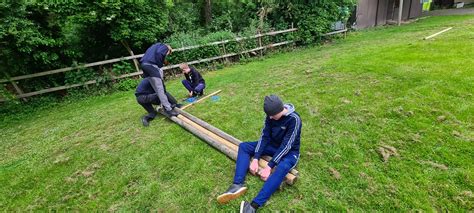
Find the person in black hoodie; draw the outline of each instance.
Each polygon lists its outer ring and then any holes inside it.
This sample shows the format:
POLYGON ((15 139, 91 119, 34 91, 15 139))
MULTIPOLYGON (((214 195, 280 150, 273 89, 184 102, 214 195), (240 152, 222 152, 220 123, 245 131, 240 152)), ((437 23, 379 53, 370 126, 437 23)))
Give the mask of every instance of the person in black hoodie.
MULTIPOLYGON (((157 113, 153 105, 160 105, 161 103, 159 98, 157 94, 154 90, 151 84, 149 76, 146 78, 142 79, 136 90, 135 94, 137 102, 149 113, 141 117, 141 121, 145 127, 149 126, 150 121, 151 121, 156 117, 157 113)), ((181 107, 173 96, 167 92, 164 92, 172 107, 181 107)))
POLYGON ((189 97, 198 96, 196 95, 202 96, 204 92, 205 87, 205 81, 202 77, 200 73, 193 67, 190 67, 188 64, 184 63, 180 65, 180 69, 181 69, 186 79, 182 80, 182 83, 189 93, 189 97))
POLYGON ((164 109, 164 112, 169 116, 176 116, 179 114, 175 111, 174 111, 166 95, 166 88, 164 82, 164 76, 162 68, 166 62, 165 59, 167 55, 171 54, 172 49, 169 45, 160 43, 156 43, 148 48, 143 56, 140 61, 141 65, 141 69, 143 70, 143 74, 144 78, 148 78, 151 86, 155 92, 160 102, 164 109))

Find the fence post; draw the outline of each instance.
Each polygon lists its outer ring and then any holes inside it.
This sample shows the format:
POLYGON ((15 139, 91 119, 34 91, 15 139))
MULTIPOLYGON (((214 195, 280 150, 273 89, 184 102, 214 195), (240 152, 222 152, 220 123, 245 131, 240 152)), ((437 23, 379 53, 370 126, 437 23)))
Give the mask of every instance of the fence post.
MULTIPOLYGON (((290 38, 294 41, 296 40, 295 37, 294 32, 296 31, 291 31, 291 37, 293 38, 290 38)), ((291 22, 291 29, 294 29, 294 24, 295 23, 291 22)), ((296 44, 295 43, 297 42, 294 42, 293 45, 293 48, 296 44)))
MULTIPOLYGON (((24 93, 20 87, 12 80, 11 79, 9 75, 5 73, 6 76, 10 83, 12 84, 16 91, 18 95, 23 95, 24 93)), ((24 97, 23 96, 22 100, 26 101, 28 100, 24 97)))
MULTIPOLYGON (((127 43, 123 41, 121 41, 122 44, 127 50, 131 56, 134 56, 134 54, 130 47, 129 47, 128 43, 127 43)), ((139 64, 137 59, 133 59, 133 62, 136 69, 136 72, 139 72, 140 70, 139 65, 137 64, 139 64)))
MULTIPOLYGON (((223 52, 224 54, 222 55, 227 55, 226 48, 225 47, 225 43, 222 43, 223 48, 223 52)), ((224 59, 225 60, 224 63, 225 64, 227 65, 229 62, 229 60, 226 56, 224 59)))
MULTIPOLYGON (((260 36, 258 38, 258 48, 261 48, 262 46, 262 37, 264 36, 261 36, 261 31, 259 28, 258 33, 260 36)), ((263 54, 263 49, 262 48, 259 52, 260 56, 261 58, 263 54)))

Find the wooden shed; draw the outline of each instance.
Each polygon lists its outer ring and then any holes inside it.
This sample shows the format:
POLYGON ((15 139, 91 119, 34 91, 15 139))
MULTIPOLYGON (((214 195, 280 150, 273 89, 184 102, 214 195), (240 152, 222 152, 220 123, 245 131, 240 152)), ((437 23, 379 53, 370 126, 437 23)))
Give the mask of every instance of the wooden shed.
POLYGON ((422 0, 363 0, 359 0, 357 5, 356 14, 356 21, 355 28, 360 29, 377 26, 384 25, 390 23, 396 23, 400 20, 398 18, 400 10, 400 5, 402 1, 403 7, 401 11, 402 12, 401 21, 405 21, 411 19, 421 16, 422 12, 422 0))

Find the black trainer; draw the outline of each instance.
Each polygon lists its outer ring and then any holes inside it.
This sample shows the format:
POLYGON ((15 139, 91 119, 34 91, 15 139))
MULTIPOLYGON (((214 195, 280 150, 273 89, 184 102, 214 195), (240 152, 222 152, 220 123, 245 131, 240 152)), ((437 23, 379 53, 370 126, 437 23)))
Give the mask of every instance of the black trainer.
POLYGON ((150 126, 149 125, 149 122, 152 120, 150 119, 145 115, 146 116, 142 116, 141 120, 143 125, 146 127, 150 126))
POLYGON ((251 204, 251 203, 244 201, 242 201, 240 207, 240 213, 255 213, 257 211, 251 204))
POLYGON ((232 184, 227 190, 227 191, 217 197, 217 201, 221 204, 227 203, 228 202, 239 197, 244 194, 247 190, 247 187, 242 184, 232 184))
POLYGON ((150 125, 150 121, 148 120, 148 116, 147 118, 145 114, 144 116, 141 117, 143 118, 141 118, 143 126, 149 126, 150 125))

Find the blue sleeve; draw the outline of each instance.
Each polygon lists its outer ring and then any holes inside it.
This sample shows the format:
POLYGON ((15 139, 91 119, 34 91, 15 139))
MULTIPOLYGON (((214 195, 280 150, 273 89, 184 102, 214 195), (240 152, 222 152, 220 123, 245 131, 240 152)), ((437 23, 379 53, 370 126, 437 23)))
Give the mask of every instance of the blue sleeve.
POLYGON ((269 123, 269 119, 270 118, 266 117, 262 131, 261 137, 260 138, 255 149, 255 152, 254 159, 258 159, 260 158, 263 151, 270 141, 270 133, 271 129, 269 123))
POLYGON ((158 52, 155 54, 155 58, 156 64, 159 68, 162 68, 164 64, 165 56, 166 55, 161 54, 163 53, 158 52))
POLYGON ((283 156, 284 156, 290 151, 295 140, 301 127, 301 121, 299 117, 297 116, 291 116, 292 118, 287 127, 287 132, 283 139, 283 140, 279 148, 275 153, 273 156, 272 160, 268 163, 268 166, 272 168, 277 164, 279 163, 283 156))
POLYGON ((157 48, 156 47, 155 57, 156 65, 161 68, 163 67, 165 59, 169 49, 168 48, 167 46, 163 44, 159 44, 157 48))

